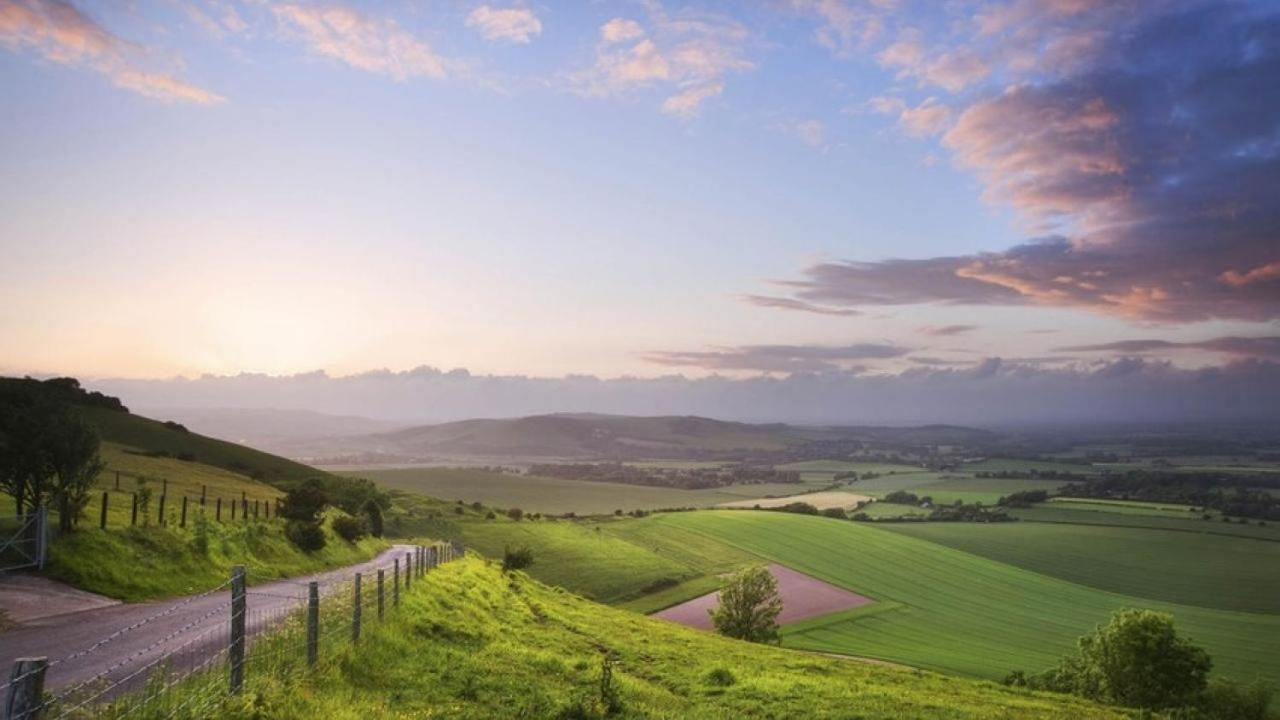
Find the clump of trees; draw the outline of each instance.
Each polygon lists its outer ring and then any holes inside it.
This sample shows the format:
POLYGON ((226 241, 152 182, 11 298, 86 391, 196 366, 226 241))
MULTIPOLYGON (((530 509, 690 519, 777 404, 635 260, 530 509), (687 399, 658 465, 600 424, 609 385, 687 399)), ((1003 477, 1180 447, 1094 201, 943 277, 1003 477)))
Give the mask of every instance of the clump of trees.
POLYGON ((296 547, 305 552, 315 552, 324 548, 327 542, 322 526, 324 509, 329 505, 329 498, 319 480, 313 478, 305 481, 291 489, 286 495, 281 505, 279 515, 286 519, 286 536, 296 547))
POLYGON ((1113 475, 1065 485, 1059 489, 1059 495, 1074 497, 1129 500, 1185 504, 1218 510, 1225 515, 1275 521, 1280 519, 1280 497, 1267 491, 1280 488, 1280 476, 1259 474, 1246 477, 1215 473, 1131 471, 1122 475, 1113 475))
POLYGON ((1063 658, 1056 667, 1035 676, 1017 670, 1005 678, 1006 684, 1073 694, 1109 704, 1146 710, 1171 712, 1174 718, 1196 719, 1265 720, 1270 717, 1271 688, 1262 684, 1246 685, 1223 679, 1209 680, 1212 661, 1208 653, 1176 633, 1172 615, 1148 610, 1127 608, 1115 612, 1107 623, 1079 639, 1076 654, 1063 658))
POLYGON ((765 566, 753 566, 745 569, 736 574, 721 591, 718 606, 709 612, 715 629, 723 635, 751 642, 777 642, 779 626, 777 618, 784 606, 778 593, 776 580, 765 566))
POLYGON ((1017 508, 1029 508, 1037 503, 1046 502, 1050 496, 1046 490, 1032 490, 1015 492, 1005 496, 1000 497, 997 501, 997 505, 1002 507, 1017 508))
POLYGON ((77 406, 77 399, 91 398, 93 402, 119 401, 97 393, 85 393, 74 379, 62 378, 43 382, 27 378, 20 380, 7 379, 0 384, 0 490, 14 498, 16 511, 19 516, 43 507, 57 510, 61 531, 72 531, 83 515, 95 479, 104 466, 99 457, 100 438, 95 428, 84 419, 77 406))

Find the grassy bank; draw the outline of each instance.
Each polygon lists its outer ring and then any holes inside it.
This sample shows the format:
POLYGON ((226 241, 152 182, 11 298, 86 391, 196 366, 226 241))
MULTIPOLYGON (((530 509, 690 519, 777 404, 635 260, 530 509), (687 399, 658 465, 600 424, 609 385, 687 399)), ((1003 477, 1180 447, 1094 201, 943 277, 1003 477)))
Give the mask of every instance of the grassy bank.
POLYGON ((280 681, 284 673, 251 673, 247 694, 220 712, 227 718, 293 717, 360 718, 440 717, 459 718, 601 718, 602 658, 613 657, 612 680, 618 718, 720 718, 845 717, 878 718, 1121 718, 1121 713, 1073 698, 1008 689, 991 683, 810 655, 732 641, 604 606, 543 585, 521 574, 505 576, 493 565, 475 558, 444 566, 406 595, 404 604, 383 625, 370 624, 358 646, 345 645, 315 673, 280 681))

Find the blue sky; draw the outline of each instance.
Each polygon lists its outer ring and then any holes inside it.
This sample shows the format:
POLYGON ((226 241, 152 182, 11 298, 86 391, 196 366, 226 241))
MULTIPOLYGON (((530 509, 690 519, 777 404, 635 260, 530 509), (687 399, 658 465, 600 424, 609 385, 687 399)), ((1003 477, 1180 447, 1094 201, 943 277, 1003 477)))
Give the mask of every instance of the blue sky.
POLYGON ((1084 0, 925 2, 810 0, 750 4, 387 2, 146 1, 126 3, 0 0, 0 154, 0 287, 0 371, 124 377, 462 367, 481 373, 541 376, 828 372, 895 374, 925 368, 973 368, 992 356, 1033 368, 1076 368, 1133 356, 1191 367, 1276 358, 1280 296, 1280 243, 1276 237, 1278 110, 1275 92, 1205 94, 1206 83, 1246 90, 1262 83, 1280 55, 1275 13, 1248 3, 1107 3, 1084 0))

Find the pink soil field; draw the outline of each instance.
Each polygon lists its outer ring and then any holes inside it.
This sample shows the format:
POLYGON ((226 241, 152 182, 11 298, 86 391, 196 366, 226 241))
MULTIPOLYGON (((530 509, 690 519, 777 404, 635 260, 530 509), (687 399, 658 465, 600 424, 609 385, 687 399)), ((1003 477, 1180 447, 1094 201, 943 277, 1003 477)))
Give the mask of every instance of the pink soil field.
MULTIPOLYGON (((868 604, 873 600, 825 582, 778 564, 770 563, 768 569, 777 581, 779 595, 783 602, 783 608, 777 621, 783 625, 806 619, 868 604)), ((719 601, 719 592, 715 592, 685 602, 653 614, 653 616, 698 629, 711 630, 713 626, 708 611, 716 607, 719 601)))

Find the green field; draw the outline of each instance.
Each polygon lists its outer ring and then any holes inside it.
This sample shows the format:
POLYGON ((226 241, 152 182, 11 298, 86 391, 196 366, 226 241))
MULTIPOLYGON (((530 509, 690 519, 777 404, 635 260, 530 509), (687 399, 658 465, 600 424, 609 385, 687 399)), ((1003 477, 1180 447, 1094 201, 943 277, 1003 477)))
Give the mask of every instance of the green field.
POLYGON ((1112 526, 1088 526, 1027 522, 983 524, 969 523, 903 523, 878 526, 901 534, 927 540, 1026 569, 1111 592, 1202 607, 1262 613, 1280 614, 1280 543, 1234 537, 1112 526))
MULTIPOLYGON (((484 719, 498 717, 557 718, 601 717, 642 718, 808 718, 813 717, 995 719, 1032 718, 1121 718, 1123 713, 1076 698, 1007 688, 988 682, 806 654, 730 640, 596 604, 533 581, 522 574, 504 575, 491 563, 470 559, 442 566, 412 588, 382 623, 368 618, 358 646, 344 641, 326 647, 323 663, 313 672, 289 674, 286 667, 248 673, 246 692, 226 706, 227 717, 317 717, 347 719, 430 717, 484 719), (612 676, 620 707, 613 714, 592 706, 600 696, 602 658, 608 653, 615 659, 612 676)), ((298 642, 280 644, 300 654, 298 642)), ((250 668, 259 668, 251 652, 250 668)))
POLYGON ((828 485, 829 477, 798 484, 745 484, 711 489, 689 490, 614 483, 578 481, 550 477, 488 472, 483 470, 462 468, 420 467, 416 468, 344 471, 338 474, 371 479, 380 485, 448 500, 478 501, 488 506, 503 508, 518 507, 525 511, 552 514, 610 514, 617 510, 704 507, 751 498, 797 494, 828 485))
POLYGON ((1258 525, 1256 521, 1246 524, 1235 522, 1224 524, 1216 514, 1210 521, 1204 521, 1199 514, 1118 512, 1099 506, 1062 503, 1043 503, 1031 508, 1008 510, 1009 514, 1024 520, 1049 523, 1066 523, 1084 525, 1101 525, 1164 529, 1206 535, 1220 535, 1280 540, 1280 524, 1273 523, 1263 526, 1258 525))
POLYGON ((963 471, 971 473, 984 472, 1013 472, 1046 471, 1069 472, 1079 474, 1097 473, 1100 469, 1090 464, 1059 462, 1044 460, 1030 460, 1007 458, 991 458, 980 462, 968 463, 963 466, 963 471))
POLYGON ((1012 669, 1042 670, 1072 649, 1076 639, 1121 606, 1147 607, 1173 613, 1182 631, 1211 651, 1219 672, 1246 679, 1259 675, 1272 681, 1280 679, 1280 616, 1228 611, 1153 601, 1097 590, 865 524, 777 513, 710 511, 656 516, 633 522, 647 526, 638 532, 659 535, 676 530, 693 531, 877 599, 878 605, 793 626, 784 633, 786 645, 812 650, 867 656, 950 672, 998 679, 1012 669))

